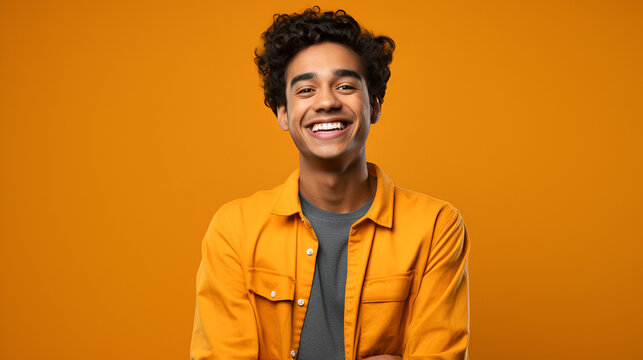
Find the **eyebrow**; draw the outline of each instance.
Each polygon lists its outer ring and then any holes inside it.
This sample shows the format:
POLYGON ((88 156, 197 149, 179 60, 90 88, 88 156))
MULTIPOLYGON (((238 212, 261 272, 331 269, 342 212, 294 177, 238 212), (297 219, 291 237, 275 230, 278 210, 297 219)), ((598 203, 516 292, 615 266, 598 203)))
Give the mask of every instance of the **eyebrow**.
MULTIPOLYGON (((345 69, 338 69, 334 71, 334 75, 340 77, 352 77, 358 80, 362 80, 360 74, 353 70, 345 69)), ((292 78, 290 85, 291 89, 298 81, 308 80, 316 77, 316 73, 309 72, 307 73, 300 74, 292 78)))
POLYGON ((316 77, 316 74, 309 72, 310 73, 305 73, 295 76, 291 81, 290 87, 293 88, 296 83, 300 81, 312 79, 312 78, 316 77))
POLYGON ((355 71, 347 69, 339 69, 334 71, 334 74, 339 77, 344 77, 349 76, 347 77, 352 77, 360 81, 362 80, 362 77, 355 71))

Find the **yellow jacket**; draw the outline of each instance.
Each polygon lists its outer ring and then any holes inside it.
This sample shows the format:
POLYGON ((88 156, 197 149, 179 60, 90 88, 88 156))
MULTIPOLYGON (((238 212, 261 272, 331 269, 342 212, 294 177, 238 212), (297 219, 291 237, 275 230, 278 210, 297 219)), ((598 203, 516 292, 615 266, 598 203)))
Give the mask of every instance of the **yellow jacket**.
MULTIPOLYGON (((345 359, 354 359, 383 354, 400 355, 404 359, 451 360, 467 358, 469 334, 468 286, 467 265, 469 242, 464 223, 458 211, 449 203, 397 187, 378 166, 368 163, 369 172, 377 178, 377 190, 373 203, 365 216, 352 225, 349 237, 344 320, 345 359)), ((222 206, 214 216, 203 241, 201 262, 197 276, 197 300, 191 347, 191 360, 208 359, 290 359, 296 356, 314 274, 317 242, 313 229, 301 211, 298 194, 299 171, 294 171, 285 183, 269 191, 259 192, 247 198, 236 200, 222 206)))

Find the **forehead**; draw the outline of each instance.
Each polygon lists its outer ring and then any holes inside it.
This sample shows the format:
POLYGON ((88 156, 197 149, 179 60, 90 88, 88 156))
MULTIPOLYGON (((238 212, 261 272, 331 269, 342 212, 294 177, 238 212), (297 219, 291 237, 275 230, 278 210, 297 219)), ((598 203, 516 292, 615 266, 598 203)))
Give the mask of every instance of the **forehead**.
POLYGON ((338 69, 346 69, 355 71, 365 78, 361 61, 357 53, 345 45, 328 42, 312 45, 302 50, 295 55, 289 64, 286 71, 286 80, 288 81, 299 74, 308 73, 314 73, 318 75, 328 75, 333 73, 338 69))

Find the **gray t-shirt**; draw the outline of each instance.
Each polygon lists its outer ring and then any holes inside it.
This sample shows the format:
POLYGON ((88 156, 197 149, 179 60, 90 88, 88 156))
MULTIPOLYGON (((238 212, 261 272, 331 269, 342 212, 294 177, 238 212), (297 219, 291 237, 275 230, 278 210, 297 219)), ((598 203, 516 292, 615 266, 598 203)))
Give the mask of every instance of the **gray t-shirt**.
POLYGON ((314 276, 306 314, 301 335, 297 360, 318 360, 344 359, 344 302, 347 267, 347 252, 349 232, 353 223, 365 215, 372 204, 372 200, 356 211, 348 213, 335 213, 326 211, 315 206, 300 194, 300 200, 303 214, 310 221, 318 241, 318 248, 316 259, 314 276))

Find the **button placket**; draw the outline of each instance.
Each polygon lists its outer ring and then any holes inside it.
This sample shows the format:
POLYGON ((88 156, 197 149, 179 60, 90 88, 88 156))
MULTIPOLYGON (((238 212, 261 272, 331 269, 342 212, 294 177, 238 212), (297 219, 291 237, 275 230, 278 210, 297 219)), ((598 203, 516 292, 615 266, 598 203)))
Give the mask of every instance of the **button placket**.
POLYGON ((304 216, 300 214, 299 218, 303 224, 298 224, 297 239, 298 243, 303 247, 297 250, 305 252, 306 256, 298 256, 297 265, 297 273, 298 285, 296 285, 295 296, 293 306, 293 329, 290 355, 293 359, 297 357, 297 352, 306 311, 306 298, 310 293, 312 280, 314 273, 314 265, 316 260, 315 251, 317 238, 312 226, 304 216))

